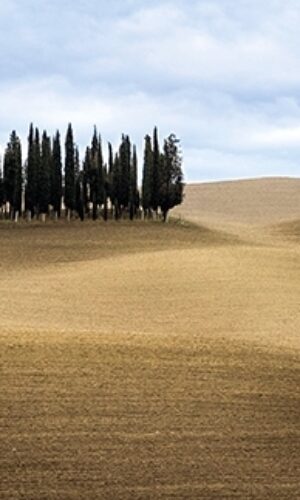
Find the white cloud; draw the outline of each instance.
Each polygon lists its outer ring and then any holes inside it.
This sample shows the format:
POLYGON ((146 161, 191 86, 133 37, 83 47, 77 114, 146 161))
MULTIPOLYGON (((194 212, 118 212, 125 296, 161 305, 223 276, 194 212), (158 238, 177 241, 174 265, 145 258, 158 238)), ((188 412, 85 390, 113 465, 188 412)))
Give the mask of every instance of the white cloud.
POLYGON ((59 126, 63 134, 69 120, 74 124, 77 139, 82 148, 89 141, 93 124, 97 124, 105 139, 116 143, 122 132, 128 132, 141 149, 144 134, 157 124, 163 137, 173 130, 182 138, 188 180, 206 178, 211 171, 211 178, 221 178, 250 175, 264 175, 268 173, 297 173, 296 155, 300 153, 300 53, 300 6, 297 0, 271 0, 264 4, 256 0, 201 0, 186 2, 182 0, 148 2, 140 0, 115 1, 112 5, 94 0, 39 2, 32 0, 14 0, 0 5, 0 42, 3 49, 0 55, 2 74, 0 84, 0 143, 4 146, 11 128, 17 128, 25 141, 30 121, 52 132, 59 126))
POLYGON ((277 148, 282 148, 283 146, 294 147, 299 148, 300 140, 300 126, 292 128, 278 128, 270 129, 254 135, 254 139, 256 143, 264 146, 271 146, 277 148))

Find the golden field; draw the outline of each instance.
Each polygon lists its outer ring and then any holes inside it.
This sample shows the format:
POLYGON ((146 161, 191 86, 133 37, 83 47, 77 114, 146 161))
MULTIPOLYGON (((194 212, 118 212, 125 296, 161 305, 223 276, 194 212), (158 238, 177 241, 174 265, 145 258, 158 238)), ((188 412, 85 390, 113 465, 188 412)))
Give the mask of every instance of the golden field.
POLYGON ((263 179, 259 180, 187 186, 185 202, 173 212, 179 219, 164 225, 159 222, 94 222, 0 223, 0 499, 130 499, 185 498, 296 499, 300 497, 300 370, 300 181, 291 179, 263 179))

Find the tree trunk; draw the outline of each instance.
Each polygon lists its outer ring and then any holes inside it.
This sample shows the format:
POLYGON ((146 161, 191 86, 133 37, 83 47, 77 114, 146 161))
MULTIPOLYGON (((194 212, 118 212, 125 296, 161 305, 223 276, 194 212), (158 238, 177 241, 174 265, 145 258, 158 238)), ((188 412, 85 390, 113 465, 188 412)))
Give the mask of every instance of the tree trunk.
POLYGON ((93 217, 92 215, 94 222, 97 218, 97 203, 95 202, 93 202, 93 217))
POLYGON ((115 207, 115 220, 118 220, 119 218, 119 207, 118 202, 116 202, 115 207))
POLYGON ((167 218, 168 210, 164 210, 162 211, 163 219, 164 224, 167 220, 167 218))
POLYGON ((105 196, 104 205, 104 210, 103 215, 104 221, 107 221, 108 217, 108 212, 107 199, 105 196))

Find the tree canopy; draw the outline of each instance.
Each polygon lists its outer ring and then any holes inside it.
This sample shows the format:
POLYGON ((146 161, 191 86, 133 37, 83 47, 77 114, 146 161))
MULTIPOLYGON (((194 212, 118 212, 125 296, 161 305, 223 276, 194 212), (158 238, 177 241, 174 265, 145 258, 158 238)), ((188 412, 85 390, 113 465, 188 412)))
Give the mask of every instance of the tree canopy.
POLYGON ((61 137, 58 129, 52 139, 45 130, 41 135, 31 122, 29 128, 27 158, 23 165, 21 142, 15 131, 12 132, 4 154, 3 173, 0 169, 0 211, 10 218, 27 214, 28 219, 42 217, 44 221, 46 216, 58 218, 65 213, 68 218, 79 217, 83 221, 87 216, 96 219, 101 216, 105 220, 127 218, 131 220, 138 217, 167 219, 168 211, 176 205, 182 202, 184 189, 182 166, 182 157, 179 140, 173 133, 165 139, 161 149, 156 126, 152 135, 146 134, 144 143, 141 188, 138 181, 139 173, 137 147, 131 141, 130 136, 123 133, 119 147, 114 150, 110 142, 105 153, 107 164, 104 160, 102 139, 95 126, 90 144, 86 149, 83 161, 80 160, 79 149, 74 140, 72 124, 68 125, 64 146, 64 171, 62 158, 61 137))

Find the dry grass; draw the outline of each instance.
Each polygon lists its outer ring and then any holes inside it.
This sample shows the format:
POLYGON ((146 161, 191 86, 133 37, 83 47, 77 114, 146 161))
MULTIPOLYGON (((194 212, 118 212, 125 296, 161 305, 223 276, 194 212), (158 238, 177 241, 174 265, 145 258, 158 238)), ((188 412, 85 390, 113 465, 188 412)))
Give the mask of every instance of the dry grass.
POLYGON ((176 208, 175 213, 180 214, 184 217, 205 220, 218 223, 226 223, 231 222, 241 224, 263 224, 276 223, 283 220, 299 217, 300 209, 300 179, 290 178, 262 178, 258 179, 196 184, 191 184, 186 187, 186 198, 184 204, 176 208))
MULTIPOLYGON (((300 496, 299 469, 299 413, 300 249, 297 237, 286 239, 286 232, 293 233, 296 222, 269 228, 267 238, 254 239, 263 231, 255 228, 248 244, 245 230, 231 224, 222 224, 224 232, 191 224, 125 223, 46 224, 36 226, 0 224, 0 314, 1 322, 0 345, 0 499, 183 498, 264 498, 295 499, 300 496)), ((263 224, 275 224, 272 217, 263 224)))

